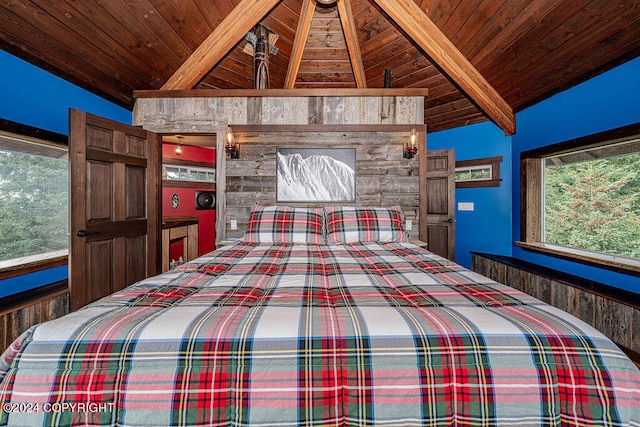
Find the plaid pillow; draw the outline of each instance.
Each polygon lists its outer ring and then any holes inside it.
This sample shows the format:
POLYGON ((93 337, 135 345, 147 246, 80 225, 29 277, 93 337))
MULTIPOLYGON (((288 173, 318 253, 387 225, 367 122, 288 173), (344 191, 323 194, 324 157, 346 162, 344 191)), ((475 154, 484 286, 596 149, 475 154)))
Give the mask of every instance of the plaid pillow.
POLYGON ((318 244, 323 243, 323 221, 324 217, 322 209, 304 208, 296 208, 285 206, 271 206, 265 207, 255 205, 252 209, 248 223, 247 231, 244 241, 251 243, 295 243, 318 244))
POLYGON ((392 207, 325 207, 327 230, 327 243, 332 244, 336 243, 375 242, 406 242, 407 238, 402 225, 402 216, 400 206, 392 207))

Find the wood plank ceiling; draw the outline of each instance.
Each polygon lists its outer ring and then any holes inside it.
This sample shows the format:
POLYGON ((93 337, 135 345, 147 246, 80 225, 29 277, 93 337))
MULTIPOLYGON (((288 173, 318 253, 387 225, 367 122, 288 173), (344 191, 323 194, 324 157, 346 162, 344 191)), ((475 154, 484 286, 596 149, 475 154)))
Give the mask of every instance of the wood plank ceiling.
POLYGON ((209 51, 218 52, 214 67, 201 69, 202 76, 193 83, 196 89, 239 89, 252 87, 252 57, 243 52, 246 42, 235 35, 246 33, 256 20, 278 36, 278 54, 270 56, 270 87, 275 88, 383 88, 384 69, 390 69, 393 88, 429 88, 429 96, 425 101, 425 118, 429 131, 437 131, 492 119, 498 123, 500 119, 463 80, 476 72, 496 92, 494 99, 502 99, 515 112, 635 57, 640 54, 640 2, 636 0, 405 0, 394 2, 387 0, 342 0, 348 3, 329 6, 315 5, 315 0, 252 0, 146 0, 70 1, 2 0, 0 4, 0 47, 9 52, 125 107, 132 107, 134 90, 161 89, 205 41, 210 41, 209 51), (463 79, 452 74, 441 54, 424 36, 429 22, 450 41, 470 67, 460 66, 466 75, 463 79), (296 39, 309 2, 308 36, 303 43, 296 39), (421 13, 399 13, 399 4, 421 13), (261 2, 264 12, 245 5, 261 2), (297 61, 297 73, 290 70, 291 60, 297 61), (242 13, 244 8, 256 14, 242 13), (354 51, 360 56, 354 62, 354 51))

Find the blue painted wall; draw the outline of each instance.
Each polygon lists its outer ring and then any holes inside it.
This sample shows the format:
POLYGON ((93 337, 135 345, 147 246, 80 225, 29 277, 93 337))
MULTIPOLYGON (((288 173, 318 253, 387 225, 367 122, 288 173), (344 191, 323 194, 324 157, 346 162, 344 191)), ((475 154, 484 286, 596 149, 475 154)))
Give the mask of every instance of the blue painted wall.
MULTIPOLYGON (((132 116, 131 112, 118 106, 5 52, 0 50, 0 93, 2 97, 0 104, 0 118, 67 135, 68 131, 68 108, 74 108, 131 125, 132 116)), ((0 297, 12 294, 68 278, 66 265, 0 281, 0 297)))
POLYGON ((68 135, 68 108, 74 108, 131 125, 132 117, 131 112, 28 63, 0 49, 0 68, 1 72, 0 89, 2 96, 0 103, 0 118, 68 135))
POLYGON ((503 155, 501 167, 502 185, 496 188, 456 189, 456 202, 474 202, 476 209, 472 212, 457 211, 456 261, 469 268, 471 263, 470 251, 477 251, 512 256, 640 294, 640 279, 633 276, 614 272, 524 250, 512 243, 520 238, 520 174, 519 161, 521 152, 634 123, 640 122, 640 57, 573 88, 556 95, 517 114, 517 134, 507 138, 498 127, 489 122, 428 134, 427 147, 431 149, 455 148, 457 160, 462 160, 503 155))
POLYGON ((512 244, 511 164, 511 138, 505 136, 503 131, 490 122, 486 122, 445 131, 428 134, 427 145, 429 150, 454 148, 456 161, 498 156, 502 156, 503 160, 500 166, 502 181, 500 187, 474 188, 464 188, 456 189, 456 263, 471 269, 471 251, 484 252, 510 256, 512 244), (474 202, 474 211, 458 211, 457 206, 458 202, 474 202))
MULTIPOLYGON (((512 182, 519 183, 520 168, 519 164, 520 152, 635 123, 640 121, 640 57, 533 106, 517 114, 517 132, 513 137, 513 163, 512 182)), ((563 270, 576 275, 634 292, 640 293, 640 278, 613 272, 536 253, 514 246, 512 256, 556 269, 563 270)), ((520 193, 519 184, 513 185, 513 237, 519 239, 520 218, 519 213, 520 193)))

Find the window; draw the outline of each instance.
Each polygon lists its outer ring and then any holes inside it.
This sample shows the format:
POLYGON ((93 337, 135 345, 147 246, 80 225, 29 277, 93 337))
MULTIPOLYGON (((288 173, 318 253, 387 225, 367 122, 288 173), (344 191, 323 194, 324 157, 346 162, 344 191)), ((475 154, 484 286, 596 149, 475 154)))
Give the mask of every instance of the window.
POLYGON ((0 217, 0 268, 18 264, 66 255, 68 247, 68 151, 66 145, 58 144, 6 132, 0 132, 0 209, 2 213, 0 217))
POLYGON ((458 161, 456 162, 455 175, 456 188, 483 187, 500 186, 500 169, 499 165, 502 160, 501 156, 497 157, 458 161))
MULTIPOLYGON (((615 131, 613 140, 608 132, 524 154, 521 162, 523 178, 523 225, 521 246, 553 253, 591 263, 607 265, 622 270, 640 271, 640 133, 620 138, 620 131, 615 131)), ((630 128, 640 132, 639 125, 630 128)))
POLYGON ((480 166, 457 167, 455 169, 455 182, 470 181, 483 181, 490 180, 492 173, 492 169, 491 165, 478 165, 480 166))
POLYGON ((169 180, 184 181, 216 182, 216 172, 215 168, 195 167, 196 166, 177 165, 163 164, 163 179, 169 180))

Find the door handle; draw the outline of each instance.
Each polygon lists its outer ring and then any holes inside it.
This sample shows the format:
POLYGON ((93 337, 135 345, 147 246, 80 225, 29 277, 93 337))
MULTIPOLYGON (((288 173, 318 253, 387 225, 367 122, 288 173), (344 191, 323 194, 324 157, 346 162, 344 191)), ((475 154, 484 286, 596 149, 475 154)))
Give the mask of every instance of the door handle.
POLYGON ((450 217, 449 219, 442 221, 445 223, 453 223, 453 221, 450 217))
POLYGON ((94 235, 99 234, 98 232, 94 232, 88 233, 86 230, 82 229, 76 233, 77 237, 85 237, 89 235, 94 235))

